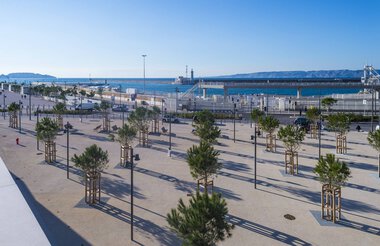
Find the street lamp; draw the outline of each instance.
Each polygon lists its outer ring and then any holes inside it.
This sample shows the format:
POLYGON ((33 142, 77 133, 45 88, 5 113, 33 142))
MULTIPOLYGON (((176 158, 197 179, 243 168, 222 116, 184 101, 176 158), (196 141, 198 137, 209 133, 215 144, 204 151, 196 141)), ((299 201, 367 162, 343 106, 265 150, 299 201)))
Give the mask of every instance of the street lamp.
POLYGON ((6 94, 5 96, 5 92, 6 91, 2 90, 3 96, 3 115, 4 121, 6 116, 5 113, 5 109, 6 107, 5 102, 6 94))
POLYGON ((21 100, 19 100, 19 133, 21 133, 21 123, 22 109, 22 104, 23 104, 21 100))
POLYGON ((236 103, 234 103, 234 108, 233 115, 234 119, 233 117, 234 128, 234 132, 233 134, 234 140, 234 144, 236 141, 236 135, 235 137, 236 133, 235 135, 236 127, 236 103))
POLYGON ((319 125, 318 130, 319 130, 318 134, 319 142, 318 147, 319 145, 319 161, 321 157, 321 134, 322 122, 321 118, 322 120, 321 107, 321 96, 319 92, 319 125))
POLYGON ((175 113, 177 113, 178 105, 178 94, 179 90, 178 87, 175 88, 176 96, 175 111, 175 113))
POLYGON ((254 183, 254 187, 256 190, 257 186, 256 188, 257 182, 257 128, 255 124, 254 133, 255 133, 254 136, 254 181, 255 179, 254 183))
POLYGON ((133 148, 131 148, 130 163, 131 173, 130 171, 131 184, 130 188, 131 198, 130 206, 131 214, 131 241, 133 241, 133 236, 134 218, 134 210, 133 212, 134 202, 133 200, 134 196, 134 181, 133 177, 134 165, 134 160, 137 161, 141 160, 140 159, 139 154, 133 154, 133 148))
MULTIPOLYGON (((37 115, 37 126, 39 123, 39 107, 38 105, 36 113, 37 115)), ((39 140, 37 136, 36 140, 37 138, 37 150, 39 150, 39 140)))
POLYGON ((144 88, 143 92, 145 95, 145 59, 147 55, 143 54, 145 55, 142 55, 143 59, 143 69, 144 83, 144 88))
POLYGON ((31 92, 32 94, 31 90, 32 91, 31 87, 31 83, 29 83, 29 119, 31 122, 31 111, 32 113, 31 106, 31 92))
POLYGON ((70 129, 74 128, 73 127, 68 121, 67 124, 64 125, 65 131, 67 134, 67 163, 66 167, 67 175, 67 179, 69 179, 69 133, 70 129))

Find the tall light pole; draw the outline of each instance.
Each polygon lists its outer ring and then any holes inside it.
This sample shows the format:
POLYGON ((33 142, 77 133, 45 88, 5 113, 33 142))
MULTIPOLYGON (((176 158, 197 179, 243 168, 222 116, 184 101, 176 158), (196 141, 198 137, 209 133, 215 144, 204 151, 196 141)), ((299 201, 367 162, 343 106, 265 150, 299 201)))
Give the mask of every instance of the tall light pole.
POLYGON ((147 55, 143 54, 145 55, 142 55, 143 59, 143 69, 144 83, 144 88, 143 92, 145 95, 145 83, 146 85, 145 78, 145 59, 147 55))
POLYGON ((319 142, 318 147, 319 145, 319 161, 321 158, 321 134, 322 122, 321 118, 322 120, 321 107, 321 96, 319 91, 319 124, 318 131, 319 129, 318 134, 319 142))
POLYGON ((176 96, 175 111, 176 115, 177 114, 178 104, 178 94, 179 90, 178 87, 175 88, 176 96))
POLYGON ((172 115, 173 114, 169 113, 170 116, 169 121, 169 143, 168 156, 171 157, 171 149, 172 145, 171 136, 172 135, 171 132, 172 116, 172 115))
MULTIPOLYGON (((36 113, 37 115, 37 126, 39 123, 39 107, 38 105, 36 113)), ((39 141, 38 137, 36 137, 37 143, 37 150, 39 150, 39 141)))
POLYGON ((19 133, 21 133, 21 125, 22 119, 21 121, 22 113, 22 102, 23 101, 19 100, 19 133))
POLYGON ((133 211, 134 205, 134 180, 133 176, 134 168, 134 159, 137 161, 141 160, 140 159, 138 154, 133 155, 133 148, 131 148, 130 164, 131 164, 130 168, 131 168, 130 176, 131 180, 130 192, 131 196, 130 208, 131 212, 131 241, 133 241, 134 221, 134 209, 133 211))
POLYGON ((5 100, 6 97, 4 89, 3 91, 2 89, 3 93, 3 115, 4 121, 6 116, 5 111, 6 107, 5 100))
POLYGON ((69 179, 69 134, 70 128, 71 130, 73 126, 68 122, 66 122, 68 123, 64 125, 67 135, 67 163, 66 167, 67 175, 67 179, 69 179))
POLYGON ((236 130, 236 103, 234 103, 234 108, 233 115, 234 119, 233 117, 234 130, 233 132, 234 144, 236 141, 236 132, 235 134, 236 130))
POLYGON ((32 86, 31 88, 31 83, 29 83, 29 119, 31 122, 31 111, 32 113, 31 106, 31 98, 32 88, 31 90, 32 86))
POLYGON ((254 187, 256 190, 257 182, 257 128, 255 123, 254 134, 255 132, 254 139, 254 181, 255 179, 254 187))

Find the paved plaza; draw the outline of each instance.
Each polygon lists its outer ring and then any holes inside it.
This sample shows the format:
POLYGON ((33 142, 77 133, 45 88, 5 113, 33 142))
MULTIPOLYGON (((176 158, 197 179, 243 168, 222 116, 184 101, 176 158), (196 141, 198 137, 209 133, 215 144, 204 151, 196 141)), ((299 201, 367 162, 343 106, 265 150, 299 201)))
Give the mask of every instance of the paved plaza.
MULTIPOLYGON (((277 141, 278 147, 275 153, 265 152, 265 138, 258 138, 257 163, 257 190, 254 189, 253 156, 254 147, 250 139, 253 129, 247 124, 236 123, 236 142, 233 141, 233 126, 231 122, 220 125, 223 137, 215 147, 220 151, 219 159, 223 164, 223 168, 215 179, 215 191, 220 193, 227 201, 229 212, 228 220, 235 225, 232 237, 219 244, 224 245, 380 245, 380 180, 377 176, 377 152, 368 145, 365 132, 348 132, 348 154, 337 156, 347 163, 353 175, 342 191, 342 220, 336 224, 320 220, 320 197, 321 185, 312 171, 318 159, 318 141, 307 136, 299 152, 299 174, 295 176, 284 174, 284 149, 281 141, 277 141), (288 220, 284 218, 285 213, 295 216, 296 220, 288 220)), ((57 139, 57 163, 52 165, 45 164, 42 152, 36 149, 35 127, 36 117, 32 116, 32 122, 24 115, 22 126, 22 133, 8 127, 8 119, 0 118, 0 154, 31 208, 52 244, 57 245, 130 245, 130 170, 119 166, 120 147, 118 143, 110 141, 107 134, 99 133, 92 129, 101 124, 101 119, 84 119, 82 124, 78 118, 63 119, 65 123, 68 119, 76 130, 70 136, 70 155, 82 153, 86 147, 95 143, 109 152, 110 161, 108 167, 102 175, 102 194, 101 203, 95 206, 88 206, 84 201, 84 189, 80 171, 73 167, 70 171, 70 179, 66 179, 66 135, 61 132, 57 139), (20 138, 20 145, 16 145, 16 137, 20 138)), ((167 153, 169 137, 163 133, 159 136, 150 135, 150 148, 135 147, 134 151, 140 155, 141 160, 137 161, 134 175, 135 193, 135 241, 131 245, 180 245, 180 240, 169 229, 165 218, 170 209, 176 207, 179 199, 189 200, 188 194, 195 192, 196 183, 191 176, 185 158, 187 149, 198 142, 198 138, 191 133, 192 127, 190 121, 172 125, 172 157, 168 157, 167 153)), ((322 139, 322 154, 335 152, 335 133, 323 132, 322 139)), ((113 120, 111 124, 121 126, 121 120, 113 120)))

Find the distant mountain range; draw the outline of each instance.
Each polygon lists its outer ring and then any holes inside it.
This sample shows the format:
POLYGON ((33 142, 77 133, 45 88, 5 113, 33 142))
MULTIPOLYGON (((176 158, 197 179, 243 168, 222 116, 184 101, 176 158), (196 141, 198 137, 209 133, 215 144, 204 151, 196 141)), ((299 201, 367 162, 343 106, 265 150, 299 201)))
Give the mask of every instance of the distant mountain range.
POLYGON ((7 75, 1 74, 0 76, 0 80, 19 79, 56 79, 56 77, 49 75, 44 75, 36 73, 11 73, 7 75))
POLYGON ((284 71, 262 72, 240 74, 217 76, 215 77, 222 78, 251 78, 264 79, 287 78, 359 78, 363 76, 363 70, 318 70, 316 71, 284 71))

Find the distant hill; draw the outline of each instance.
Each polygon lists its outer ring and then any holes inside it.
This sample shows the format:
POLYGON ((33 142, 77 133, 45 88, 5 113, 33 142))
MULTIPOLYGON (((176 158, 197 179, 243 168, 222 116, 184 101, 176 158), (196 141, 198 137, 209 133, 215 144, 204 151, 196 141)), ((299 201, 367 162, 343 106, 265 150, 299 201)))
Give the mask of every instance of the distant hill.
POLYGON ((359 78, 363 76, 363 70, 319 70, 317 71, 281 71, 265 72, 261 72, 242 74, 227 75, 221 76, 216 76, 219 78, 251 78, 264 79, 287 78, 359 78))
POLYGON ((17 79, 56 79, 56 77, 49 75, 44 75, 36 73, 11 73, 7 75, 3 75, 5 74, 0 75, 0 80, 17 79))

